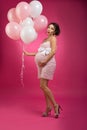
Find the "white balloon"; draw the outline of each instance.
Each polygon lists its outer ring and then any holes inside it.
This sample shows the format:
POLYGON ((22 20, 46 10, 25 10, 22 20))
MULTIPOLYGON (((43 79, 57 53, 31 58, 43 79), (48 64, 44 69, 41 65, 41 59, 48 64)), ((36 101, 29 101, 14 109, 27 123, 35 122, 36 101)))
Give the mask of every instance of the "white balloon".
POLYGON ((23 29, 21 31, 20 36, 22 41, 27 44, 32 42, 37 38, 37 34, 35 30, 32 26, 27 26, 23 27, 23 29))
POLYGON ((20 22, 21 27, 28 26, 34 26, 34 24, 33 20, 29 17, 27 17, 27 18, 22 21, 24 22, 20 22))
POLYGON ((34 18, 38 17, 42 12, 43 8, 42 4, 37 0, 32 0, 34 1, 31 1, 29 5, 31 6, 30 16, 34 18))

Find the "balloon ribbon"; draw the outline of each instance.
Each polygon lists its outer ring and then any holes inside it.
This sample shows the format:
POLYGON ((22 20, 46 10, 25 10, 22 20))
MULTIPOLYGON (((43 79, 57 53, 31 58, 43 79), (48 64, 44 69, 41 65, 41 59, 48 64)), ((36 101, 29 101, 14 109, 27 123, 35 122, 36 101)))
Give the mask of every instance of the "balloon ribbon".
POLYGON ((24 67, 25 69, 24 62, 24 54, 23 49, 24 51, 24 47, 23 45, 22 54, 22 60, 21 73, 21 84, 24 88, 24 82, 23 78, 24 74, 24 67))

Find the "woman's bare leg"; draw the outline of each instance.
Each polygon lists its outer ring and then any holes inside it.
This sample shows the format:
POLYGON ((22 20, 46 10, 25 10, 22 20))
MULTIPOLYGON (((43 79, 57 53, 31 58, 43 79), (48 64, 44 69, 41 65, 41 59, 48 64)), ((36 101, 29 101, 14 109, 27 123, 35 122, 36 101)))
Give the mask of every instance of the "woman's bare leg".
MULTIPOLYGON (((48 106, 49 104, 49 99, 52 104, 54 108, 55 114, 55 118, 58 118, 60 111, 60 107, 61 109, 60 105, 57 104, 52 93, 52 92, 48 87, 48 80, 46 79, 42 79, 41 77, 40 82, 40 86, 46 96, 46 101, 48 106)), ((50 109, 46 109, 48 110, 45 112, 46 117, 47 116, 49 111, 50 111, 50 109)))
POLYGON ((40 81, 40 86, 46 96, 47 106, 49 101, 50 99, 50 102, 54 105, 52 106, 56 106, 56 102, 53 95, 51 91, 48 87, 48 80, 46 79, 41 78, 40 81))
POLYGON ((49 98, 46 94, 45 92, 44 94, 46 102, 46 106, 48 107, 52 106, 51 105, 49 98))
MULTIPOLYGON (((47 94, 45 92, 44 94, 46 102, 46 107, 50 107, 49 108, 51 107, 51 103, 47 94)), ((46 86, 48 86, 48 81, 49 83, 48 79, 45 83, 46 83, 46 86)))

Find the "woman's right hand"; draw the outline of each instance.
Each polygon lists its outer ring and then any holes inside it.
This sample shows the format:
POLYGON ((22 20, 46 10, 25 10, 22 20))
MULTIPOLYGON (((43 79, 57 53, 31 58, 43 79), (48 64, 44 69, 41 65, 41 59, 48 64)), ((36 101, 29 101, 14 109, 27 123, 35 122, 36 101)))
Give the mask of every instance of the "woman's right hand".
POLYGON ((29 55, 29 53, 27 51, 23 50, 24 55, 29 55))
POLYGON ((24 50, 23 51, 24 55, 31 56, 35 56, 37 54, 35 53, 31 53, 24 50))

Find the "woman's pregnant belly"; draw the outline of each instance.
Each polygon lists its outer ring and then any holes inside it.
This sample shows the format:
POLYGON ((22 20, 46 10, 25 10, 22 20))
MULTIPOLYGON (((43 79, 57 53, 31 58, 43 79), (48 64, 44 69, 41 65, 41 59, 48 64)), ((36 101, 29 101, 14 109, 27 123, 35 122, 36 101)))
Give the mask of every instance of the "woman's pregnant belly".
POLYGON ((35 57, 35 59, 36 63, 40 62, 46 59, 47 56, 45 56, 39 52, 38 52, 35 57))
MULTIPOLYGON (((44 60, 48 57, 48 55, 44 55, 39 52, 38 52, 35 57, 35 61, 36 63, 40 62, 44 60)), ((48 62, 48 64, 52 63, 56 64, 55 58, 53 56, 48 62)))

